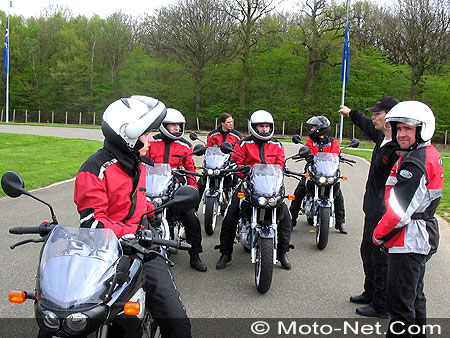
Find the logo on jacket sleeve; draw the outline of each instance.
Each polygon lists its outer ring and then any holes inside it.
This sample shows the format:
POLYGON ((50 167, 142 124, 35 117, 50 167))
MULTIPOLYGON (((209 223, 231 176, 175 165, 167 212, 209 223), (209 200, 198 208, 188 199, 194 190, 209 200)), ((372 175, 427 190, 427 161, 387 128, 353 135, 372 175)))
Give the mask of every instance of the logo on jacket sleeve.
POLYGON ((399 175, 406 179, 410 179, 414 176, 413 175, 410 171, 403 169, 399 172, 399 175))

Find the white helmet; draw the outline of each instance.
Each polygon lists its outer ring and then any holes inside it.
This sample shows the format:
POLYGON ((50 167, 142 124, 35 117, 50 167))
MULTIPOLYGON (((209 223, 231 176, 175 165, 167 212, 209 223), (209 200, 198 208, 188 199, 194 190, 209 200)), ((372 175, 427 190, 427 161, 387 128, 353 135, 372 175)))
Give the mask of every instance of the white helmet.
POLYGON ((274 133, 274 120, 272 115, 268 112, 264 110, 256 110, 251 116, 248 123, 248 127, 249 131, 255 138, 266 141, 271 139, 274 133), (259 124, 270 124, 270 131, 267 133, 259 133, 256 127, 259 124))
POLYGON ((172 108, 168 108, 167 113, 159 128, 162 134, 169 138, 174 140, 179 139, 184 136, 185 124, 186 122, 184 117, 182 113, 181 112, 177 110, 172 108), (175 133, 171 133, 166 127, 166 125, 171 123, 180 125, 180 132, 175 133))
POLYGON ((111 141, 116 144, 122 144, 125 142, 126 146, 132 150, 138 150, 143 146, 138 141, 140 136, 152 129, 158 128, 166 114, 166 106, 160 101, 151 97, 141 96, 131 96, 133 97, 120 99, 110 104, 103 113, 101 125, 102 131, 106 139, 111 141))
POLYGON ((417 101, 404 101, 395 105, 385 116, 385 120, 391 124, 393 133, 392 137, 395 142, 396 139, 397 123, 404 123, 417 126, 416 142, 422 143, 430 140, 434 134, 435 128, 435 117, 431 109, 424 103, 417 101))

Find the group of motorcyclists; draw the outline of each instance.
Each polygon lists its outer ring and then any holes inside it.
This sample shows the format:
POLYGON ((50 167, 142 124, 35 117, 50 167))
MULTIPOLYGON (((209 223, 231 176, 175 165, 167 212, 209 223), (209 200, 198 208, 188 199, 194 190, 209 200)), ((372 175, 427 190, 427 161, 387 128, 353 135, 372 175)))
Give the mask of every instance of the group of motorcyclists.
MULTIPOLYGON (((118 237, 135 232, 139 226, 149 226, 146 222, 142 223, 141 215, 154 208, 146 197, 145 164, 166 163, 173 168, 183 167, 190 172, 195 172, 192 144, 184 138, 186 121, 182 113, 175 109, 166 107, 161 101, 145 96, 133 96, 112 102, 104 112, 101 126, 105 139, 103 148, 87 159, 80 169, 75 182, 74 198, 80 217, 80 226, 87 228, 110 228, 118 237), (150 132, 159 129, 159 134, 152 136, 150 132)), ((274 137, 275 123, 272 114, 264 110, 257 110, 251 114, 248 123, 249 136, 244 137, 233 128, 233 117, 229 114, 221 114, 219 127, 208 134, 206 147, 214 147, 228 141, 232 146, 231 162, 240 167, 252 167, 256 164, 274 164, 285 167, 286 158, 283 144, 274 137)), ((191 337, 190 322, 165 260, 157 257, 145 263, 146 302, 152 315, 158 321, 163 337, 191 337)), ((285 270, 291 270, 291 265, 287 253, 290 248, 291 233, 297 222, 297 218, 302 209, 302 200, 311 188, 303 177, 294 192, 296 198, 291 204, 289 209, 284 201, 277 208, 277 259, 285 270)), ((235 188, 221 227, 220 236, 220 255, 215 268, 222 271, 232 260, 233 247, 241 206, 238 187, 246 173, 240 172, 237 177, 228 179, 226 184, 231 185, 235 188)), ((330 131, 330 122, 325 116, 314 116, 307 121, 309 128, 309 138, 305 144, 309 149, 311 155, 306 158, 305 168, 313 164, 314 156, 321 152, 340 154, 340 143, 328 135, 330 131)), ((172 209, 172 213, 178 213, 185 228, 187 241, 190 245, 190 267, 201 272, 207 272, 207 267, 200 258, 202 251, 202 233, 197 211, 194 207, 186 211, 172 209)), ((335 229, 346 235, 344 200, 338 184, 334 190, 335 216, 335 229)), ((205 182, 202 178, 197 182, 196 176, 187 174, 185 183, 199 189, 200 197, 205 189, 205 182)), ((383 237, 387 233, 378 231, 376 240, 378 244, 391 239, 383 237)), ((403 119, 393 119, 391 123, 396 127, 403 119)), ((413 214, 421 218, 424 212, 413 214)), ((134 336, 138 337, 141 333, 137 332, 134 336)), ((431 211, 427 217, 432 218, 431 211)))

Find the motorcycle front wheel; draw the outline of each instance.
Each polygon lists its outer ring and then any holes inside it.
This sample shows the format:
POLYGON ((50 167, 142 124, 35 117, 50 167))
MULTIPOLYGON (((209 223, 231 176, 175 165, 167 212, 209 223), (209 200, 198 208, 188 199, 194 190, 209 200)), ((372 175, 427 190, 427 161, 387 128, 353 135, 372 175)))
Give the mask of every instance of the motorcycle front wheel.
POLYGON ((318 213, 319 211, 318 220, 318 224, 316 228, 316 241, 317 247, 321 250, 325 249, 327 245, 328 241, 330 221, 331 221, 331 208, 324 208, 320 207, 318 213))
POLYGON ((218 212, 219 210, 218 199, 214 197, 206 197, 205 205, 206 204, 205 210, 204 221, 205 231, 207 235, 211 235, 213 234, 215 230, 218 212))
POLYGON ((272 238, 264 238, 258 237, 256 245, 256 253, 255 276, 255 282, 257 289, 260 293, 266 293, 270 288, 272 280, 273 270, 273 256, 274 244, 272 238))

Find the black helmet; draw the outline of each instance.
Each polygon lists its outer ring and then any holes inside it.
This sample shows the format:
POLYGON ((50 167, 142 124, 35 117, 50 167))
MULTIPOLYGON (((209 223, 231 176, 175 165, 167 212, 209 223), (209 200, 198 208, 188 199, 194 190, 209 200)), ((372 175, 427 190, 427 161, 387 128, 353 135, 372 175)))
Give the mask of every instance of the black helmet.
POLYGON ((316 126, 318 128, 313 131, 309 131, 309 135, 311 139, 316 139, 321 136, 327 134, 331 131, 330 122, 325 116, 314 116, 309 119, 306 123, 310 125, 312 128, 312 126, 316 126))

